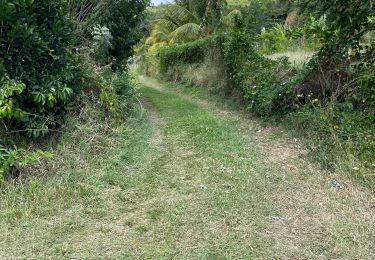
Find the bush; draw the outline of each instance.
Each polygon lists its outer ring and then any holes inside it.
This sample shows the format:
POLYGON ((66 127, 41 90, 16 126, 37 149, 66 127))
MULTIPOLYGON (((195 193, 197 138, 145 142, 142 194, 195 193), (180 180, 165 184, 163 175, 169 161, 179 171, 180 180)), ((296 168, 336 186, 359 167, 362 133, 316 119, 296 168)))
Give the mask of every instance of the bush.
POLYGON ((125 68, 127 60, 133 55, 133 47, 139 42, 142 37, 139 28, 141 22, 143 18, 143 12, 149 4, 149 0, 103 0, 98 11, 94 16, 94 20, 101 25, 105 25, 110 31, 113 37, 113 46, 110 50, 110 54, 114 59, 114 68, 121 70, 125 68))
POLYGON ((280 117, 295 109, 294 97, 290 94, 292 89, 290 81, 295 72, 291 69, 287 59, 282 59, 274 61, 266 58, 259 54, 256 49, 256 38, 260 31, 258 20, 260 14, 256 12, 250 13, 248 18, 242 19, 238 17, 231 31, 225 33, 215 38, 215 42, 221 51, 228 71, 229 81, 235 82, 233 83, 241 92, 247 106, 258 115, 264 117, 276 116, 280 117))
POLYGON ((284 52, 289 50, 293 51, 301 49, 316 51, 321 47, 321 32, 326 30, 326 23, 324 15, 318 19, 317 19, 312 16, 303 24, 298 26, 293 27, 289 27, 285 25, 281 24, 276 24, 271 28, 262 30, 262 32, 257 38, 257 44, 260 48, 260 52, 266 54, 270 54, 280 52, 284 52))
POLYGON ((96 25, 98 26, 95 26, 92 33, 93 37, 93 43, 92 54, 95 61, 99 64, 106 64, 110 62, 110 51, 113 47, 112 43, 113 39, 113 37, 111 33, 107 27, 106 26, 102 26, 96 25))
POLYGON ((203 62, 207 50, 212 42, 212 38, 208 37, 203 39, 184 44, 177 44, 165 47, 160 48, 157 55, 160 61, 160 73, 162 74, 166 72, 170 66, 176 65, 178 63, 187 63, 189 64, 194 63, 203 62))
POLYGON ((11 175, 15 175, 17 170, 18 170, 22 167, 26 167, 30 164, 37 162, 45 158, 51 158, 52 156, 50 153, 41 151, 42 150, 37 150, 33 152, 29 152, 23 149, 19 149, 15 146, 11 147, 7 147, 1 144, 0 145, 0 185, 11 175))
POLYGON ((105 112, 106 116, 118 119, 122 122, 132 108, 136 100, 138 95, 130 76, 127 72, 117 73, 113 72, 109 65, 100 67, 93 62, 86 60, 84 64, 84 68, 82 72, 83 85, 85 86, 85 92, 94 94, 98 100, 99 105, 105 112))
POLYGON ((2 95, 0 100, 2 113, 1 119, 5 120, 9 127, 28 129, 32 136, 37 137, 45 133, 48 128, 58 123, 56 116, 63 112, 67 102, 72 95, 74 91, 78 91, 78 87, 76 63, 70 51, 73 29, 66 6, 65 1, 59 0, 44 1, 4 0, 0 2, 0 79, 2 86, 2 95))

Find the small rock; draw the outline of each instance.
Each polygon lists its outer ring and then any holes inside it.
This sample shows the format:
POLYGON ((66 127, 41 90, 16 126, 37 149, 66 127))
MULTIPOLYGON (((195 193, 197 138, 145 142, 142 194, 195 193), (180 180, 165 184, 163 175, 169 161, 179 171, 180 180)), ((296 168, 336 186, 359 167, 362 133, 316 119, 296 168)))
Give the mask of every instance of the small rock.
POLYGON ((331 182, 331 189, 338 188, 340 189, 344 188, 344 185, 340 183, 340 182, 335 179, 334 178, 331 182))

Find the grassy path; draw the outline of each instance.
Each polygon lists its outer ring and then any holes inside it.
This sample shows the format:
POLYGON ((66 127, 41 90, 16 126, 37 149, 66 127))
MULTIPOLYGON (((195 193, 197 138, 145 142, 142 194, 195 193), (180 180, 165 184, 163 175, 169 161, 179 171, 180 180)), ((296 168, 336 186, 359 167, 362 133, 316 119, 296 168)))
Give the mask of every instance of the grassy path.
MULTIPOLYGON (((143 77, 141 90, 148 113, 148 122, 134 124, 129 128, 119 130, 109 145, 111 151, 105 154, 106 158, 94 162, 90 150, 80 162, 89 162, 84 166, 76 167, 76 162, 61 170, 61 174, 43 183, 38 179, 22 188, 11 187, 1 195, 0 214, 0 256, 7 258, 91 258, 188 259, 224 259, 228 258, 259 259, 291 258, 298 259, 374 259, 375 223, 375 207, 373 193, 339 176, 325 172, 304 159, 304 152, 296 141, 277 137, 277 130, 261 127, 257 121, 246 117, 237 112, 163 86, 154 80, 143 77), (11 199, 15 194, 19 196, 17 201, 11 199), (50 188, 43 190, 44 185, 50 188)), ((83 143, 76 151, 84 151, 87 144, 83 143)))

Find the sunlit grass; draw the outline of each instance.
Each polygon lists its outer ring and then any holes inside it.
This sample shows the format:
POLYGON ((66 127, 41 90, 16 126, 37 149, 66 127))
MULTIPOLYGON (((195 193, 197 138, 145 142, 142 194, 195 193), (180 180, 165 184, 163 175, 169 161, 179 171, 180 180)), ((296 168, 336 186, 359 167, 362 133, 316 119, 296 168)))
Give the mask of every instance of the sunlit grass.
POLYGON ((277 59, 284 57, 287 57, 288 59, 294 67, 301 68, 309 61, 314 54, 314 52, 302 50, 297 50, 299 51, 290 51, 281 53, 277 53, 270 55, 266 56, 269 58, 274 60, 277 59))

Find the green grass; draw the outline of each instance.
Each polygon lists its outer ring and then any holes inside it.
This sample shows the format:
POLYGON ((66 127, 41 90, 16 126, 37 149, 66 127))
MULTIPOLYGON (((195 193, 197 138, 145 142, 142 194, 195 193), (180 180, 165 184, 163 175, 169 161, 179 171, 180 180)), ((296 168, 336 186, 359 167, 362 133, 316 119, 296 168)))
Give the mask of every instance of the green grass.
POLYGON ((145 106, 148 112, 147 120, 131 119, 121 127, 109 125, 91 108, 77 121, 73 119, 55 160, 50 166, 55 173, 50 176, 31 178, 23 183, 9 184, 0 194, 0 232, 5 235, 0 238, 0 256, 7 258, 81 258, 85 259, 100 258, 160 259, 169 258, 185 259, 276 258, 318 258, 320 254, 330 258, 371 258, 374 232, 373 208, 367 207, 372 194, 340 179, 348 189, 332 189, 329 181, 338 176, 327 176, 313 165, 307 163, 288 141, 280 140, 254 120, 245 118, 240 114, 192 97, 192 92, 183 95, 149 80, 144 80, 145 85, 141 87, 145 106))
MULTIPOLYGON (((352 138, 352 141, 340 139, 338 130, 332 128, 332 118, 334 114, 331 106, 319 107, 299 111, 286 117, 280 122, 274 124, 275 128, 274 135, 280 138, 292 139, 297 138, 307 151, 308 153, 306 157, 312 162, 318 163, 321 167, 327 170, 336 172, 345 178, 348 178, 373 191, 375 187, 374 167, 371 163, 371 149, 367 149, 366 153, 359 151, 358 142, 355 146, 352 138)), ((232 112, 232 117, 225 118, 228 121, 233 121, 234 115, 239 112, 249 116, 265 127, 274 123, 270 120, 265 120, 254 117, 235 96, 231 95, 223 97, 224 93, 220 88, 206 88, 193 85, 189 83, 174 83, 162 81, 162 84, 171 91, 192 97, 201 102, 204 106, 209 103, 213 104, 217 107, 224 107, 232 112)), ((357 125, 361 125, 362 115, 352 116, 358 121, 357 125)), ((212 105, 208 109, 215 109, 212 105)))

